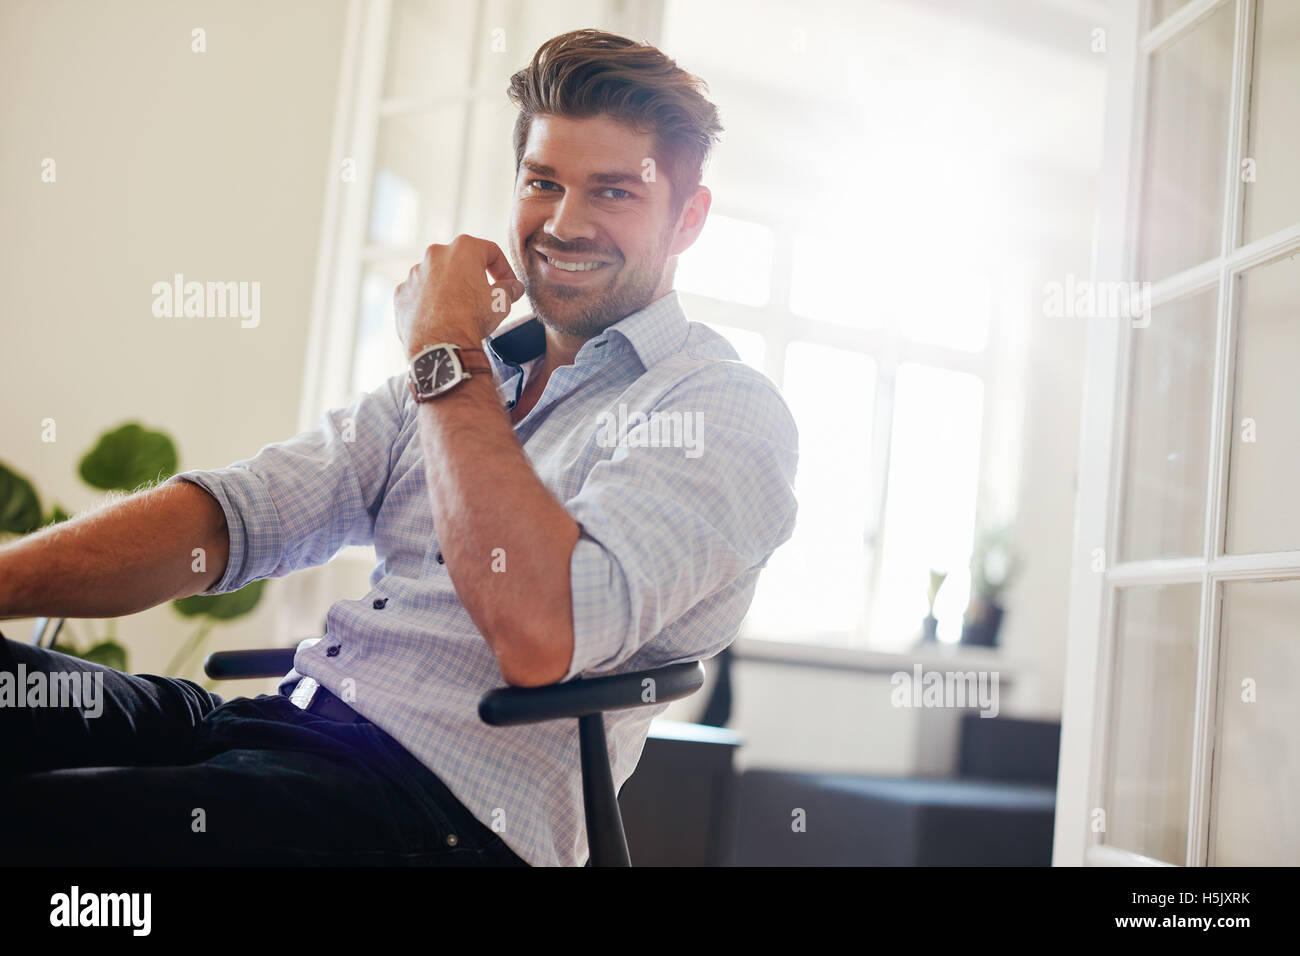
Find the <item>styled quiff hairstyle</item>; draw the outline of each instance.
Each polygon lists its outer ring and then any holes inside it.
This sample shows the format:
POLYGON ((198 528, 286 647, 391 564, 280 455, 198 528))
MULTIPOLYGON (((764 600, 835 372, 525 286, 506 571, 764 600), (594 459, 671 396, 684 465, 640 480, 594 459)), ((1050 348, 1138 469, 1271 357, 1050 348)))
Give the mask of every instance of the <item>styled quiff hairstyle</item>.
POLYGON ((652 45, 596 29, 581 29, 559 35, 543 43, 528 66, 512 75, 507 93, 519 110, 513 133, 517 174, 521 165, 533 117, 544 114, 580 118, 604 114, 654 136, 671 185, 673 208, 679 214, 700 184, 705 164, 723 129, 716 107, 703 95, 709 90, 703 80, 679 68, 674 61, 652 45))

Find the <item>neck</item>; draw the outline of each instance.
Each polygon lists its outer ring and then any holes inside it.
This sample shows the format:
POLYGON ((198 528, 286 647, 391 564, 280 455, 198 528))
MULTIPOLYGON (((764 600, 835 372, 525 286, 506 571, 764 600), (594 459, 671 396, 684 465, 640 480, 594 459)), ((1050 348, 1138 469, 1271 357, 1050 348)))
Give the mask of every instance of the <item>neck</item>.
POLYGON ((553 370, 562 366, 573 364, 577 354, 587 339, 566 334, 547 326, 545 330, 546 334, 546 348, 537 378, 545 381, 553 370))

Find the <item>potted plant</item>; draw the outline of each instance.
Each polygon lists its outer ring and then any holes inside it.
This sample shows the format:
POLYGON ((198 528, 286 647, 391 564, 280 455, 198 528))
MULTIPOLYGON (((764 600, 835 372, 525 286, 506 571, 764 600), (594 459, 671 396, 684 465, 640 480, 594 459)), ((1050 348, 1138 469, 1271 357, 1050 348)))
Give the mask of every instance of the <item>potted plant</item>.
MULTIPOLYGON (((129 492, 167 479, 177 472, 178 458, 174 442, 164 433, 130 422, 101 435, 92 449, 80 461, 78 471, 84 483, 106 492, 129 492)), ((171 602, 181 616, 202 618, 194 634, 181 645, 166 671, 173 675, 193 657, 206 640, 216 622, 233 619, 250 612, 260 600, 265 581, 256 581, 237 591, 222 595, 197 595, 171 602)), ((38 493, 29 480, 0 463, 0 535, 23 535, 71 517, 59 504, 53 504, 49 513, 44 513, 38 493)), ((106 620, 104 636, 80 648, 70 640, 52 645, 53 650, 125 671, 129 665, 126 648, 116 639, 116 620, 106 620)))
POLYGON ((971 595, 969 604, 963 616, 962 644, 995 648, 1005 609, 1003 599, 1005 592, 1021 569, 1022 561, 1020 554, 1010 545, 1010 528, 1003 527, 979 534, 971 559, 971 595))

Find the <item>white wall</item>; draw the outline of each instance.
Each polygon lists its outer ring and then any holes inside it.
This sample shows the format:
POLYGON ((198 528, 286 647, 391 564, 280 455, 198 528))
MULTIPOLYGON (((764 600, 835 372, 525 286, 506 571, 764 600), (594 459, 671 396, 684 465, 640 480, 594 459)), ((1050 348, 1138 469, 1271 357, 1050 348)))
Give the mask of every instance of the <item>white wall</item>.
MULTIPOLYGON (((183 468, 224 466, 296 431, 306 334, 343 34, 345 0, 207 0, 116 3, 7 0, 0 8, 0 100, 6 147, 0 155, 0 285, 5 291, 0 369, 0 458, 33 480, 48 507, 51 496, 75 511, 98 497, 76 477, 76 462, 101 431, 133 418, 175 437, 183 468), (237 319, 155 319, 151 286, 178 271, 195 280, 260 281, 261 325, 244 329, 237 319), (206 30, 206 53, 190 52, 193 28, 206 30), (42 159, 55 159, 57 182, 41 183, 42 159), (55 418, 57 441, 42 443, 40 422, 55 418)), ((192 628, 166 605, 118 622, 119 634, 130 643, 133 670, 159 670, 192 628)), ((278 584, 272 581, 263 608, 217 635, 222 646, 265 646, 278 584)), ((5 636, 26 640, 27 622, 7 622, 5 636)))

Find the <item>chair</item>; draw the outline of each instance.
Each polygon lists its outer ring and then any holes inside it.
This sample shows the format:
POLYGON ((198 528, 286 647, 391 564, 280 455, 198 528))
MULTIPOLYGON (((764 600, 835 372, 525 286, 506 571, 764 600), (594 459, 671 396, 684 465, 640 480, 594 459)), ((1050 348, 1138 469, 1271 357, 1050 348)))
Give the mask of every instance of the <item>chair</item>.
MULTIPOLYGON (((490 690, 479 699, 479 718, 491 726, 508 726, 560 719, 578 719, 580 762, 589 850, 589 865, 596 867, 627 867, 631 865, 622 818, 612 778, 603 720, 603 712, 659 704, 689 696, 701 687, 705 677, 703 663, 696 661, 618 675, 574 680, 541 687, 504 687, 490 690), (651 688, 650 700, 643 699, 651 688)), ((280 677, 292 669, 296 648, 215 652, 205 660, 204 671, 213 679, 280 677)))

